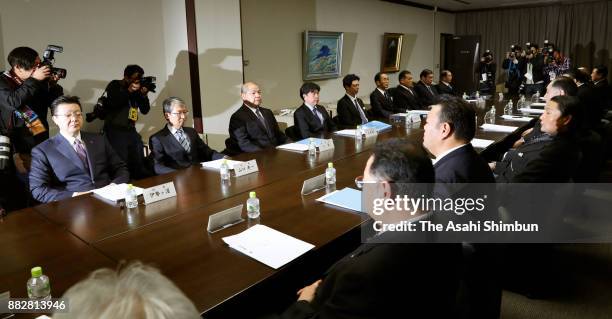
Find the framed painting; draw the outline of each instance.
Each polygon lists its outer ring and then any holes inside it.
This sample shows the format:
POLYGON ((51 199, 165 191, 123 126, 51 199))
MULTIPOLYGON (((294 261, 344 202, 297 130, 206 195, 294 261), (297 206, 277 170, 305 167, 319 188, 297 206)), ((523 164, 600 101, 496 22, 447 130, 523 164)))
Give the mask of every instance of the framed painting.
POLYGON ((381 64, 381 72, 399 72, 400 68, 401 53, 402 49, 402 44, 403 34, 395 33, 385 33, 383 37, 383 42, 381 64))
POLYGON ((305 30, 304 35, 303 70, 303 80, 312 80, 319 79, 336 78, 340 76, 341 71, 343 36, 342 32, 306 31, 305 30))

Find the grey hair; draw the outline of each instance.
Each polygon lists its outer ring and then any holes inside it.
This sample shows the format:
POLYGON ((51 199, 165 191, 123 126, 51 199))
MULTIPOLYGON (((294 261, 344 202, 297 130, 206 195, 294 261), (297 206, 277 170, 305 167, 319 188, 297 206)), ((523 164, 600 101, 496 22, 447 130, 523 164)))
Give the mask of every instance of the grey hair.
POLYGON ((186 106, 185 101, 178 97, 172 96, 165 99, 162 104, 163 106, 163 112, 166 113, 171 113, 172 111, 173 104, 177 104, 181 105, 186 106))
POLYGON ((135 261, 118 272, 107 268, 94 271, 85 279, 71 287, 63 296, 69 300, 70 313, 58 313, 53 316, 54 319, 79 318, 120 319, 135 318, 158 319, 168 319, 173 318, 182 319, 201 318, 194 305, 171 281, 160 273, 157 269, 135 261))
POLYGON ((253 85, 258 86, 255 82, 247 82, 243 84, 242 83, 241 90, 241 94, 244 94, 248 92, 249 86, 253 85))

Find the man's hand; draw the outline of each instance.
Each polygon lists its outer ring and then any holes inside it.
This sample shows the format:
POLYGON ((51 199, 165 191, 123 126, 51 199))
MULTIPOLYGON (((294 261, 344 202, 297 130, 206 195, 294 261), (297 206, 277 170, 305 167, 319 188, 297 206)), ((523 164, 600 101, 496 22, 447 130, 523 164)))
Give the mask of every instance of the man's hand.
POLYGON ((142 86, 140 89, 141 94, 143 95, 147 95, 148 91, 149 91, 147 87, 142 86))
POLYGON ((132 93, 137 91, 141 89, 141 87, 140 83, 136 82, 132 82, 128 87, 128 92, 132 93))
POLYGON ((322 281, 323 280, 318 280, 312 284, 301 289, 297 292, 298 296, 298 301, 303 300, 308 302, 312 302, 315 296, 316 290, 322 281))
POLYGON ((41 81, 49 77, 50 75, 50 69, 46 64, 45 66, 39 67, 36 68, 32 74, 31 77, 37 80, 41 81))

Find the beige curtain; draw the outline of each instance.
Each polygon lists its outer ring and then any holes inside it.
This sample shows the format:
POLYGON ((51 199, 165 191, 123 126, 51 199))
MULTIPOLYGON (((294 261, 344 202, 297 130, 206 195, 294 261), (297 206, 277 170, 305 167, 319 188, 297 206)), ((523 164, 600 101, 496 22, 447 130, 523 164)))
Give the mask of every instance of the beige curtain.
POLYGON ((612 50, 612 1, 596 1, 587 3, 567 4, 557 4, 539 7, 508 9, 498 9, 460 13, 456 13, 456 35, 481 35, 481 50, 490 49, 493 53, 498 66, 498 82, 505 82, 505 75, 500 66, 506 52, 510 50, 510 45, 519 43, 523 48, 526 42, 534 42, 541 46, 546 38, 556 45, 567 56, 571 58, 572 67, 583 66, 590 68, 599 64, 603 64, 612 67, 611 52, 612 50))

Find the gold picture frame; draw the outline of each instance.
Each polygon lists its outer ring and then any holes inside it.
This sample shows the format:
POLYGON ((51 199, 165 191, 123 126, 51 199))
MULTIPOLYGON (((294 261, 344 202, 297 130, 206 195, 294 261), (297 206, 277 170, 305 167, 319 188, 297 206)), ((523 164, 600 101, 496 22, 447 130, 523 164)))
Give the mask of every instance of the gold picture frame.
POLYGON ((399 72, 400 68, 403 34, 399 33, 384 33, 383 38, 382 52, 381 61, 381 72, 399 72))

